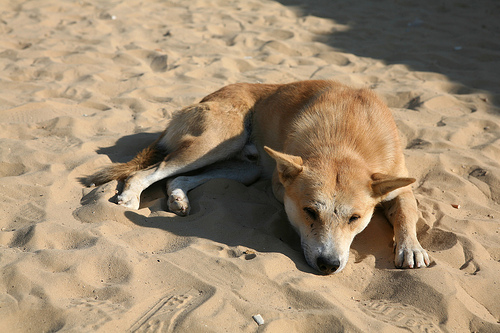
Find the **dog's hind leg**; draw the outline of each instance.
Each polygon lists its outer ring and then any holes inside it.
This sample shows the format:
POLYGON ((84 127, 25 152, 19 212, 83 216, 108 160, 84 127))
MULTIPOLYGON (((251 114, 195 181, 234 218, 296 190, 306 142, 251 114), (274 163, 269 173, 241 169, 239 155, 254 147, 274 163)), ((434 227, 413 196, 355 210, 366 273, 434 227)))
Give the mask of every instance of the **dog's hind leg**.
POLYGON ((247 185, 251 184, 259 178, 261 174, 261 170, 260 166, 256 164, 238 160, 228 160, 211 165, 198 174, 190 176, 180 176, 171 178, 167 183, 168 206, 170 211, 175 213, 180 216, 185 216, 189 214, 190 207, 187 192, 199 186, 212 179, 217 179, 221 178, 234 180, 247 185))
POLYGON ((216 162, 222 160, 235 153, 244 145, 244 138, 237 140, 229 140, 229 142, 222 142, 215 146, 211 145, 206 140, 200 139, 196 139, 191 142, 189 146, 177 150, 167 156, 164 161, 146 169, 138 171, 133 174, 126 180, 123 191, 118 197, 118 204, 129 208, 138 209, 140 195, 142 191, 157 181, 171 177, 181 173, 184 173, 199 169, 216 162))
POLYGON ((125 182, 123 191, 118 197, 118 204, 129 208, 138 209, 140 195, 143 190, 158 181, 179 174, 189 172, 232 157, 242 150, 248 138, 248 134, 245 130, 245 112, 223 102, 209 102, 197 104, 182 110, 174 116, 158 145, 169 152, 162 161, 145 169, 137 171, 129 176, 125 182))

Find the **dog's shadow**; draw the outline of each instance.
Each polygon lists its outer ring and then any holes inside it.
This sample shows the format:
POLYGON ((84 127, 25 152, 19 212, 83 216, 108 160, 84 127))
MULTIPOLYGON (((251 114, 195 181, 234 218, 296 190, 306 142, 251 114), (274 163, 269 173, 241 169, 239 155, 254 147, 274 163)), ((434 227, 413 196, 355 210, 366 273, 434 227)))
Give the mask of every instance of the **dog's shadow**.
POLYGON ((122 163, 130 161, 136 154, 153 142, 160 136, 160 132, 154 132, 152 133, 138 133, 125 136, 121 137, 113 146, 99 148, 96 152, 99 154, 103 154, 108 156, 113 163, 122 163))
MULTIPOLYGON (((160 132, 152 133, 137 133, 121 137, 114 145, 106 147, 101 147, 96 150, 97 154, 102 155, 107 155, 112 163, 126 163, 133 159, 136 155, 138 153, 153 142, 160 136, 160 132)), ((99 169, 92 170, 87 174, 77 178, 78 182, 83 185, 88 187, 93 185, 91 176, 93 172, 99 171, 99 169)), ((121 191, 121 185, 120 183, 116 190, 121 191)))
POLYGON ((148 205, 151 212, 148 216, 142 215, 140 211, 125 211, 126 218, 137 225, 143 227, 160 229, 181 237, 206 239, 232 247, 240 246, 263 253, 281 253, 291 259, 299 270, 310 273, 317 273, 305 262, 300 245, 300 238, 289 224, 282 206, 274 197, 269 181, 260 180, 249 187, 235 181, 223 179, 213 179, 189 192, 188 196, 191 204, 191 210, 189 216, 181 217, 166 211, 165 197, 159 198, 161 184, 153 184, 141 197, 141 201, 147 202, 140 207, 148 205))
POLYGON ((394 232, 392 227, 381 209, 376 209, 370 222, 363 232, 362 232, 356 236, 352 244, 351 248, 354 255, 352 259, 356 264, 372 256, 375 263, 375 267, 378 269, 394 269, 394 239, 393 241, 394 232))
MULTIPOLYGON (((304 272, 320 274, 306 263, 300 243, 300 238, 288 222, 287 217, 282 205, 274 197, 269 181, 261 180, 249 187, 234 181, 222 179, 214 179, 188 193, 191 204, 191 212, 189 216, 181 217, 161 210, 166 208, 154 200, 158 199, 160 191, 157 185, 147 191, 143 200, 149 197, 149 204, 153 203, 154 208, 149 208, 152 212, 149 217, 133 211, 126 211, 125 215, 129 220, 138 225, 144 227, 161 229, 182 237, 191 237, 208 239, 232 247, 241 246, 264 253, 281 253, 293 261, 297 269, 304 272), (148 195, 148 191, 157 195, 148 195)), ((352 245, 350 264, 355 264, 370 256, 375 256, 375 268, 388 269, 394 268, 392 248, 393 230, 381 212, 377 211, 368 227, 356 237, 352 245)))

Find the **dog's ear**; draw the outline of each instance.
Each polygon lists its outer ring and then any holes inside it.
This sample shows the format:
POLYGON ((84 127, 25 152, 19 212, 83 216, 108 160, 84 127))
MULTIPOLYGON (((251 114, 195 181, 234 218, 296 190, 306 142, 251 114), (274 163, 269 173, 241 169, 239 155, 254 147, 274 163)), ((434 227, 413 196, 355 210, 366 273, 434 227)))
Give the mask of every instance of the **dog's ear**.
POLYGON ((276 161, 277 167, 278 172, 281 183, 285 186, 291 184, 296 177, 302 172, 303 168, 303 162, 301 157, 278 152, 266 146, 264 146, 265 151, 276 161))
POLYGON ((377 173, 372 175, 372 181, 371 185, 373 194, 377 197, 385 195, 399 188, 404 187, 411 184, 416 181, 414 178, 399 178, 377 173))

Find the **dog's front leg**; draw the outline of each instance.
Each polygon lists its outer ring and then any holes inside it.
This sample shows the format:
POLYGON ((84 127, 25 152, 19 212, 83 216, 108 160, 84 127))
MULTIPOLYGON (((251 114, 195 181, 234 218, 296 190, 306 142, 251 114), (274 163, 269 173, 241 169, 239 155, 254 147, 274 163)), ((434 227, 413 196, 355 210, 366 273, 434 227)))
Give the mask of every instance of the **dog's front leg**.
POLYGON ((423 249, 418 240, 416 234, 416 225, 418 218, 418 212, 415 198, 411 190, 406 190, 393 199, 383 203, 386 216, 393 226, 395 238, 395 265, 399 268, 418 268, 428 266, 430 262, 427 252, 423 249))

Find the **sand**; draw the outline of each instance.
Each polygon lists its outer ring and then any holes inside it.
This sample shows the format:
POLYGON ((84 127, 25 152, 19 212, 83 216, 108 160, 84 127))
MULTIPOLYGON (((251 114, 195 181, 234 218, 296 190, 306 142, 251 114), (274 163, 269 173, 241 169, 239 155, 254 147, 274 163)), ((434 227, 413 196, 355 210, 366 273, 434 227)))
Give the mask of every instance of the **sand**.
POLYGON ((185 1, 89 0, 73 1, 41 0, 33 1, 2 1, 0 14, 0 332, 384 332, 500 332, 500 41, 499 4, 495 1, 409 1, 201 0, 185 1), (419 238, 433 260, 429 269, 399 270, 393 267, 392 228, 379 212, 368 228, 355 239, 347 267, 339 275, 319 276, 306 264, 299 243, 267 181, 262 180, 248 187, 229 180, 213 180, 191 192, 192 214, 184 219, 166 211, 160 185, 148 190, 144 201, 150 205, 134 212, 111 203, 118 183, 87 189, 80 180, 108 163, 126 161, 156 137, 176 110, 225 85, 237 82, 282 83, 307 79, 332 79, 358 87, 371 87, 389 103, 399 127, 411 176, 418 179, 414 187, 421 214, 418 224, 419 238))

